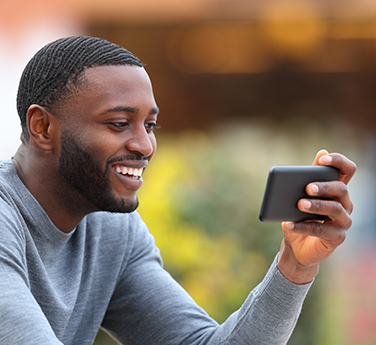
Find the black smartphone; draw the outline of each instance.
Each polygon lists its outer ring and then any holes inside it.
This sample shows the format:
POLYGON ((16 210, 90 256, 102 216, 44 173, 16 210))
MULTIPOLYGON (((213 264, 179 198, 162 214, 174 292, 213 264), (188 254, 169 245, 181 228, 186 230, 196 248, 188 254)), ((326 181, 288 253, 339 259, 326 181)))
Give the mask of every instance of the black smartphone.
POLYGON ((339 176, 339 170, 333 167, 325 166, 276 166, 271 168, 268 177, 263 200, 260 212, 259 219, 264 222, 298 221, 315 220, 324 220, 326 216, 307 213, 301 211, 296 207, 300 198, 314 198, 306 194, 305 189, 308 184, 312 182, 318 182, 338 180, 339 176))

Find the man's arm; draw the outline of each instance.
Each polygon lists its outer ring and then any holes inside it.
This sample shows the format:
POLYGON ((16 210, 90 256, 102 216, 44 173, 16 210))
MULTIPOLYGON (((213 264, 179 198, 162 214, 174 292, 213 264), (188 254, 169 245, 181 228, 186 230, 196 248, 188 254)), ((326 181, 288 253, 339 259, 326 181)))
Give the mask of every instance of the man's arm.
POLYGON ((161 266, 161 259, 152 237, 143 223, 139 222, 137 228, 133 230, 134 235, 134 250, 126 265, 103 322, 102 326, 123 344, 185 345, 281 345, 286 344, 295 326, 305 297, 311 285, 296 285, 287 280, 277 269, 275 260, 263 281, 252 291, 241 308, 220 325, 210 318, 172 278, 161 266))
POLYGON ((216 331, 208 343, 208 345, 280 345, 287 343, 296 325, 305 298, 312 284, 297 285, 285 279, 276 266, 276 259, 269 270, 262 282, 252 291, 241 308, 229 317, 216 331))
POLYGON ((308 185, 306 191, 309 196, 333 199, 332 200, 314 199, 303 199, 299 201, 298 208, 302 211, 309 213, 314 213, 329 216, 324 222, 317 221, 313 222, 286 222, 282 223, 284 238, 282 243, 278 260, 278 268, 285 277, 292 282, 299 284, 303 284, 312 280, 318 272, 320 262, 328 258, 339 245, 345 240, 346 234, 352 223, 350 216, 353 210, 353 206, 348 193, 347 185, 356 171, 356 165, 351 161, 342 155, 337 153, 330 154, 325 150, 320 150, 316 156, 313 165, 326 165, 338 168, 340 172, 339 177, 339 181, 325 182, 315 182, 308 185))

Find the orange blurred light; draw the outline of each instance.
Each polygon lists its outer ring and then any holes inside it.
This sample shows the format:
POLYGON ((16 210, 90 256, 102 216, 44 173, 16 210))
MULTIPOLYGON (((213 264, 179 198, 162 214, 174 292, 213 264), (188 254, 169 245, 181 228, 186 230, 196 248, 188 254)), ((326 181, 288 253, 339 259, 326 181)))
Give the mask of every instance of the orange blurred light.
POLYGON ((321 15, 319 9, 313 2, 305 0, 289 0, 283 1, 278 1, 267 3, 260 14, 260 21, 261 31, 272 52, 282 57, 286 57, 298 60, 302 60, 307 58, 317 50, 327 34, 328 28, 326 23, 321 19, 321 15))
POLYGON ((189 73, 259 73, 268 70, 270 64, 268 59, 264 54, 256 33, 250 22, 207 22, 191 27, 177 30, 171 36, 169 43, 169 55, 170 59, 177 68, 189 73))

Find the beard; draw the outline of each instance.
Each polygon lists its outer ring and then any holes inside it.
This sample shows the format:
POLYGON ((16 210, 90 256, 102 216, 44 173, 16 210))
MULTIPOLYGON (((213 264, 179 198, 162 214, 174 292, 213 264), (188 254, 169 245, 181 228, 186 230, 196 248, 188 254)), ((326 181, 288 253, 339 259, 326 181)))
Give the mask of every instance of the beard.
POLYGON ((137 197, 130 200, 118 197, 113 193, 109 176, 111 167, 109 162, 106 162, 105 172, 97 160, 75 140, 72 134, 65 130, 61 136, 61 152, 59 158, 59 162, 58 171, 64 180, 90 202, 98 211, 102 211, 124 213, 129 213, 134 211, 139 205, 137 197))

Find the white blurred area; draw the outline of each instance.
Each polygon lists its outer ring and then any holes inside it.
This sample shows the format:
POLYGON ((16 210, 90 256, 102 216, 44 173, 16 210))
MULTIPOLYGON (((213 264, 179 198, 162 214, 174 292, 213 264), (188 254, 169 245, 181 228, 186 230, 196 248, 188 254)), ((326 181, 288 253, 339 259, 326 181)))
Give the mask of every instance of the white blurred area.
POLYGON ((19 146, 21 129, 16 107, 16 101, 18 85, 22 72, 27 63, 34 54, 44 45, 58 38, 82 33, 79 22, 73 21, 69 18, 65 17, 61 17, 57 14, 49 16, 42 12, 40 17, 36 14, 19 24, 11 25, 0 21, 0 97, 1 104, 0 123, 0 159, 4 159, 12 156, 19 146))

